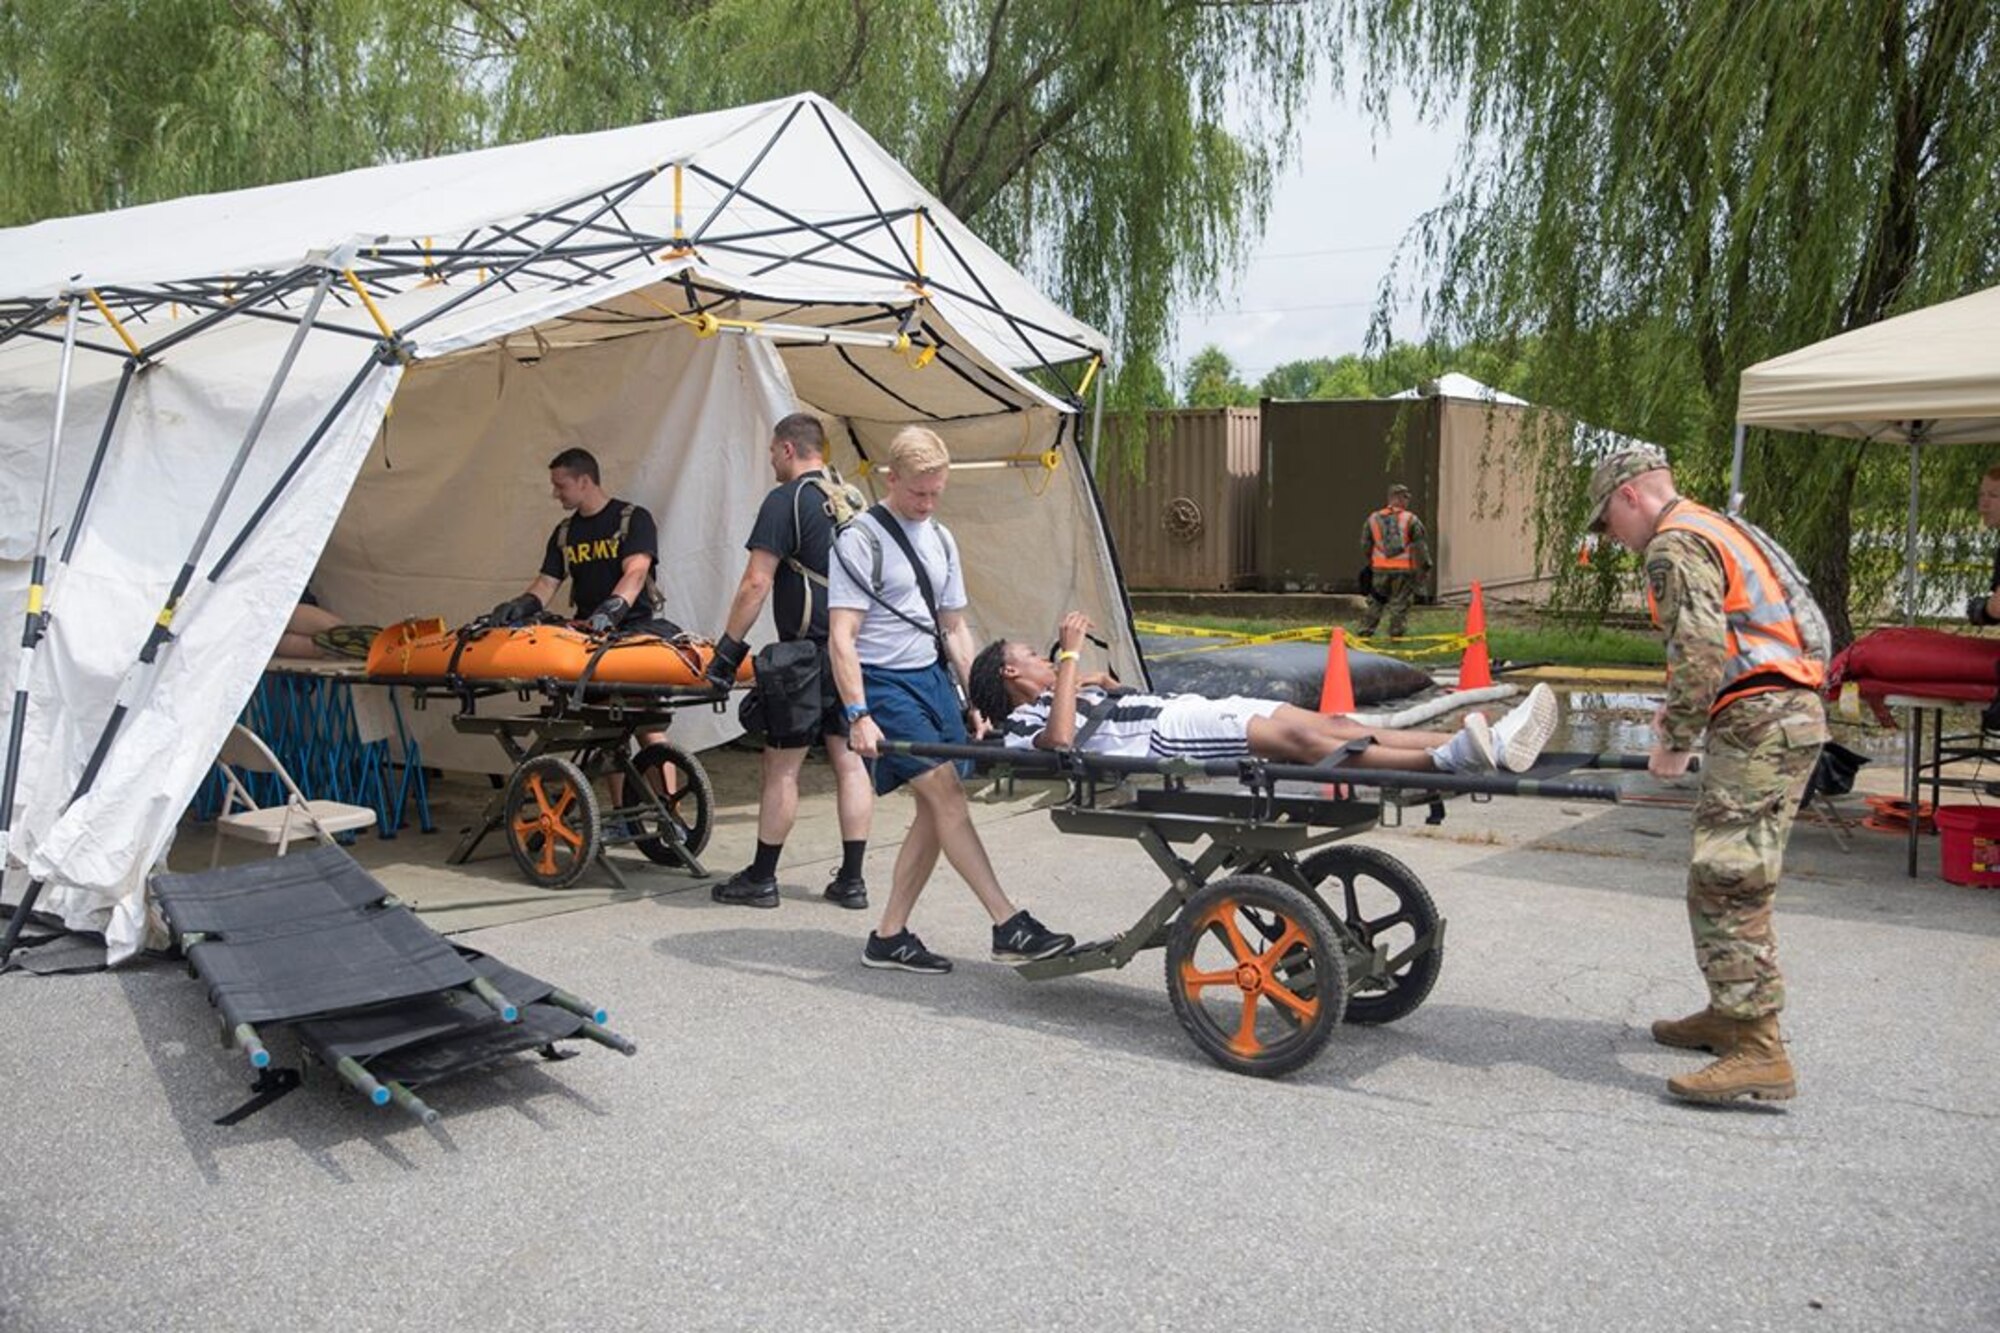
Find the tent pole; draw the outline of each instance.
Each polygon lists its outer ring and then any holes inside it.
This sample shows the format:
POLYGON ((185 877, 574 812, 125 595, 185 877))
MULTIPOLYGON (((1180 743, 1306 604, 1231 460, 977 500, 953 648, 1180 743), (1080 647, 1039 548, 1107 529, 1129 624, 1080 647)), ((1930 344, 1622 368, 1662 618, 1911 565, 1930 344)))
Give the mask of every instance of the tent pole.
POLYGON ((403 337, 489 290, 504 283, 522 268, 549 254, 568 239, 594 224, 607 212, 613 212, 627 199, 657 175, 657 170, 651 170, 606 188, 617 190, 594 210, 530 252, 497 269, 483 281, 412 320, 400 333, 403 337))
POLYGON ((1733 515, 1741 514, 1744 499, 1743 476, 1746 429, 1739 421, 1735 426, 1728 504, 1728 512, 1733 515))
POLYGON ((1904 622, 1906 626, 1915 624, 1917 602, 1917 554, 1918 534, 1921 427, 1917 426, 1910 435, 1910 477, 1906 540, 1905 605, 1904 622))
MULTIPOLYGON (((150 690, 151 679, 158 671, 162 649, 173 641, 172 623, 195 568, 213 532, 295 362, 307 333, 314 327, 318 313, 341 261, 331 257, 326 263, 304 315, 293 332, 277 370, 212 503, 201 528, 136 661, 124 676, 99 739, 63 811, 67 813, 91 788, 130 708, 132 699, 150 690)), ((7 966, 22 929, 43 889, 44 879, 33 879, 0 938, 0 972, 7 966)))
POLYGON ((62 433, 69 391, 81 297, 72 291, 67 302, 64 345, 58 368, 55 401, 37 518, 25 616, 6 753, 4 773, 0 775, 0 867, 6 863, 28 698, 28 683, 34 652, 47 624, 43 609, 47 560, 62 433))
POLYGON ((1101 372, 1094 387, 1094 397, 1089 458, 1090 468, 1094 478, 1098 476, 1099 456, 1099 448, 1101 440, 1104 400, 1104 376, 1101 372))

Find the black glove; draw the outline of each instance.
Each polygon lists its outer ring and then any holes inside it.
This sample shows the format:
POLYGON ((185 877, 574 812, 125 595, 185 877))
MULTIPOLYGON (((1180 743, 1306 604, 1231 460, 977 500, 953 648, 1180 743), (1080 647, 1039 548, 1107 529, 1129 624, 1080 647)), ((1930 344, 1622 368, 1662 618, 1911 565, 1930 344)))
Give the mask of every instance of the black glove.
POLYGON ((748 651, 748 644, 725 633, 716 643, 706 673, 707 682, 714 688, 727 689, 734 685, 737 673, 748 651))
POLYGON ((1967 618, 1973 625, 1988 626, 1997 623, 1987 610, 1988 595, 1982 594, 1970 597, 1966 609, 1967 618))
POLYGON ((624 598, 614 594, 603 601, 592 611, 585 626, 592 634, 607 634, 619 625, 631 606, 624 598))
POLYGON ((524 623, 543 611, 543 602, 532 593, 525 593, 496 605, 487 618, 495 625, 512 626, 524 623))

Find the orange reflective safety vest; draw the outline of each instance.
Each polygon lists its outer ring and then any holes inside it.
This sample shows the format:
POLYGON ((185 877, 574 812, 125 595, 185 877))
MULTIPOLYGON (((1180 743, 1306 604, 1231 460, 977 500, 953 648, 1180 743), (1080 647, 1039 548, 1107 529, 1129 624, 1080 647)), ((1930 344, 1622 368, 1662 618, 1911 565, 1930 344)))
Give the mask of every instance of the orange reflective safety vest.
MULTIPOLYGON (((1719 558, 1725 573, 1723 608, 1726 619, 1726 649, 1725 682, 1711 708, 1711 715, 1730 702, 1753 694, 1794 687, 1817 689, 1825 682, 1825 664, 1805 650, 1802 635, 1779 578, 1759 546, 1723 515, 1683 499, 1661 519, 1655 532, 1684 531, 1702 538, 1719 558)), ((1659 627, 1659 610, 1649 581, 1646 600, 1655 626, 1659 627)))
POLYGON ((1372 545, 1371 566, 1373 570, 1390 572, 1414 570, 1416 562, 1410 552, 1412 528, 1416 521, 1415 515, 1406 509, 1383 508, 1371 514, 1368 523, 1372 545))

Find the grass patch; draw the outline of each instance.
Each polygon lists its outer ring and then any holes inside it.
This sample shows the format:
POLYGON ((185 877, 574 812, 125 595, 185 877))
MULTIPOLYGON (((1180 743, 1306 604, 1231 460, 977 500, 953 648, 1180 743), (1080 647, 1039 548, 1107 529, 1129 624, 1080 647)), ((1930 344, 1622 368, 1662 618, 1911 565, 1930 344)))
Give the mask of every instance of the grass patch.
MULTIPOLYGON (((1518 663, 1546 663, 1565 666, 1664 666, 1664 648, 1657 634, 1583 623, 1514 610, 1488 616, 1488 648, 1494 660, 1518 663)), ((1313 621, 1171 614, 1139 616, 1140 620, 1251 636, 1297 629, 1313 621)), ((1461 608, 1414 608, 1408 628, 1412 636, 1453 635, 1463 632, 1465 613, 1461 608)), ((1414 658, 1422 665, 1456 665, 1455 654, 1443 653, 1414 658)), ((1352 631, 1355 617, 1342 622, 1352 631)))

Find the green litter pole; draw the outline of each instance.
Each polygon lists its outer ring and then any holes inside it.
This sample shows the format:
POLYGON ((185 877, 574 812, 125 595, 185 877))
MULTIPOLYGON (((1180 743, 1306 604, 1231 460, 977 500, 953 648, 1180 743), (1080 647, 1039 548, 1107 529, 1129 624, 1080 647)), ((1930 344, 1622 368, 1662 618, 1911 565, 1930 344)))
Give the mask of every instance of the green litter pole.
POLYGON ((391 1080, 386 1085, 390 1100, 426 1126, 439 1122, 440 1115, 405 1085, 399 1081, 391 1080))
POLYGON ((519 1010, 487 978, 475 976, 469 984, 472 992, 485 1002, 507 1023, 519 1022, 519 1010))
POLYGON ((378 1107, 388 1104, 391 1099, 391 1092, 376 1079, 352 1057, 342 1057, 335 1066, 336 1072, 351 1086, 378 1107))
POLYGON ((580 1029, 580 1035, 627 1056, 636 1055, 638 1048, 634 1043, 597 1023, 586 1018, 580 1029))
POLYGON ((235 1046, 246 1054, 252 1067, 259 1070, 267 1068, 271 1064, 270 1056, 252 1025, 248 1023, 238 1023, 233 1029, 231 1035, 235 1046))
POLYGON ((547 1002, 570 1013, 580 1016, 596 1024, 603 1025, 608 1019, 608 1011, 600 1006, 596 1006, 585 1000, 561 989, 554 989, 547 998, 547 1002))

